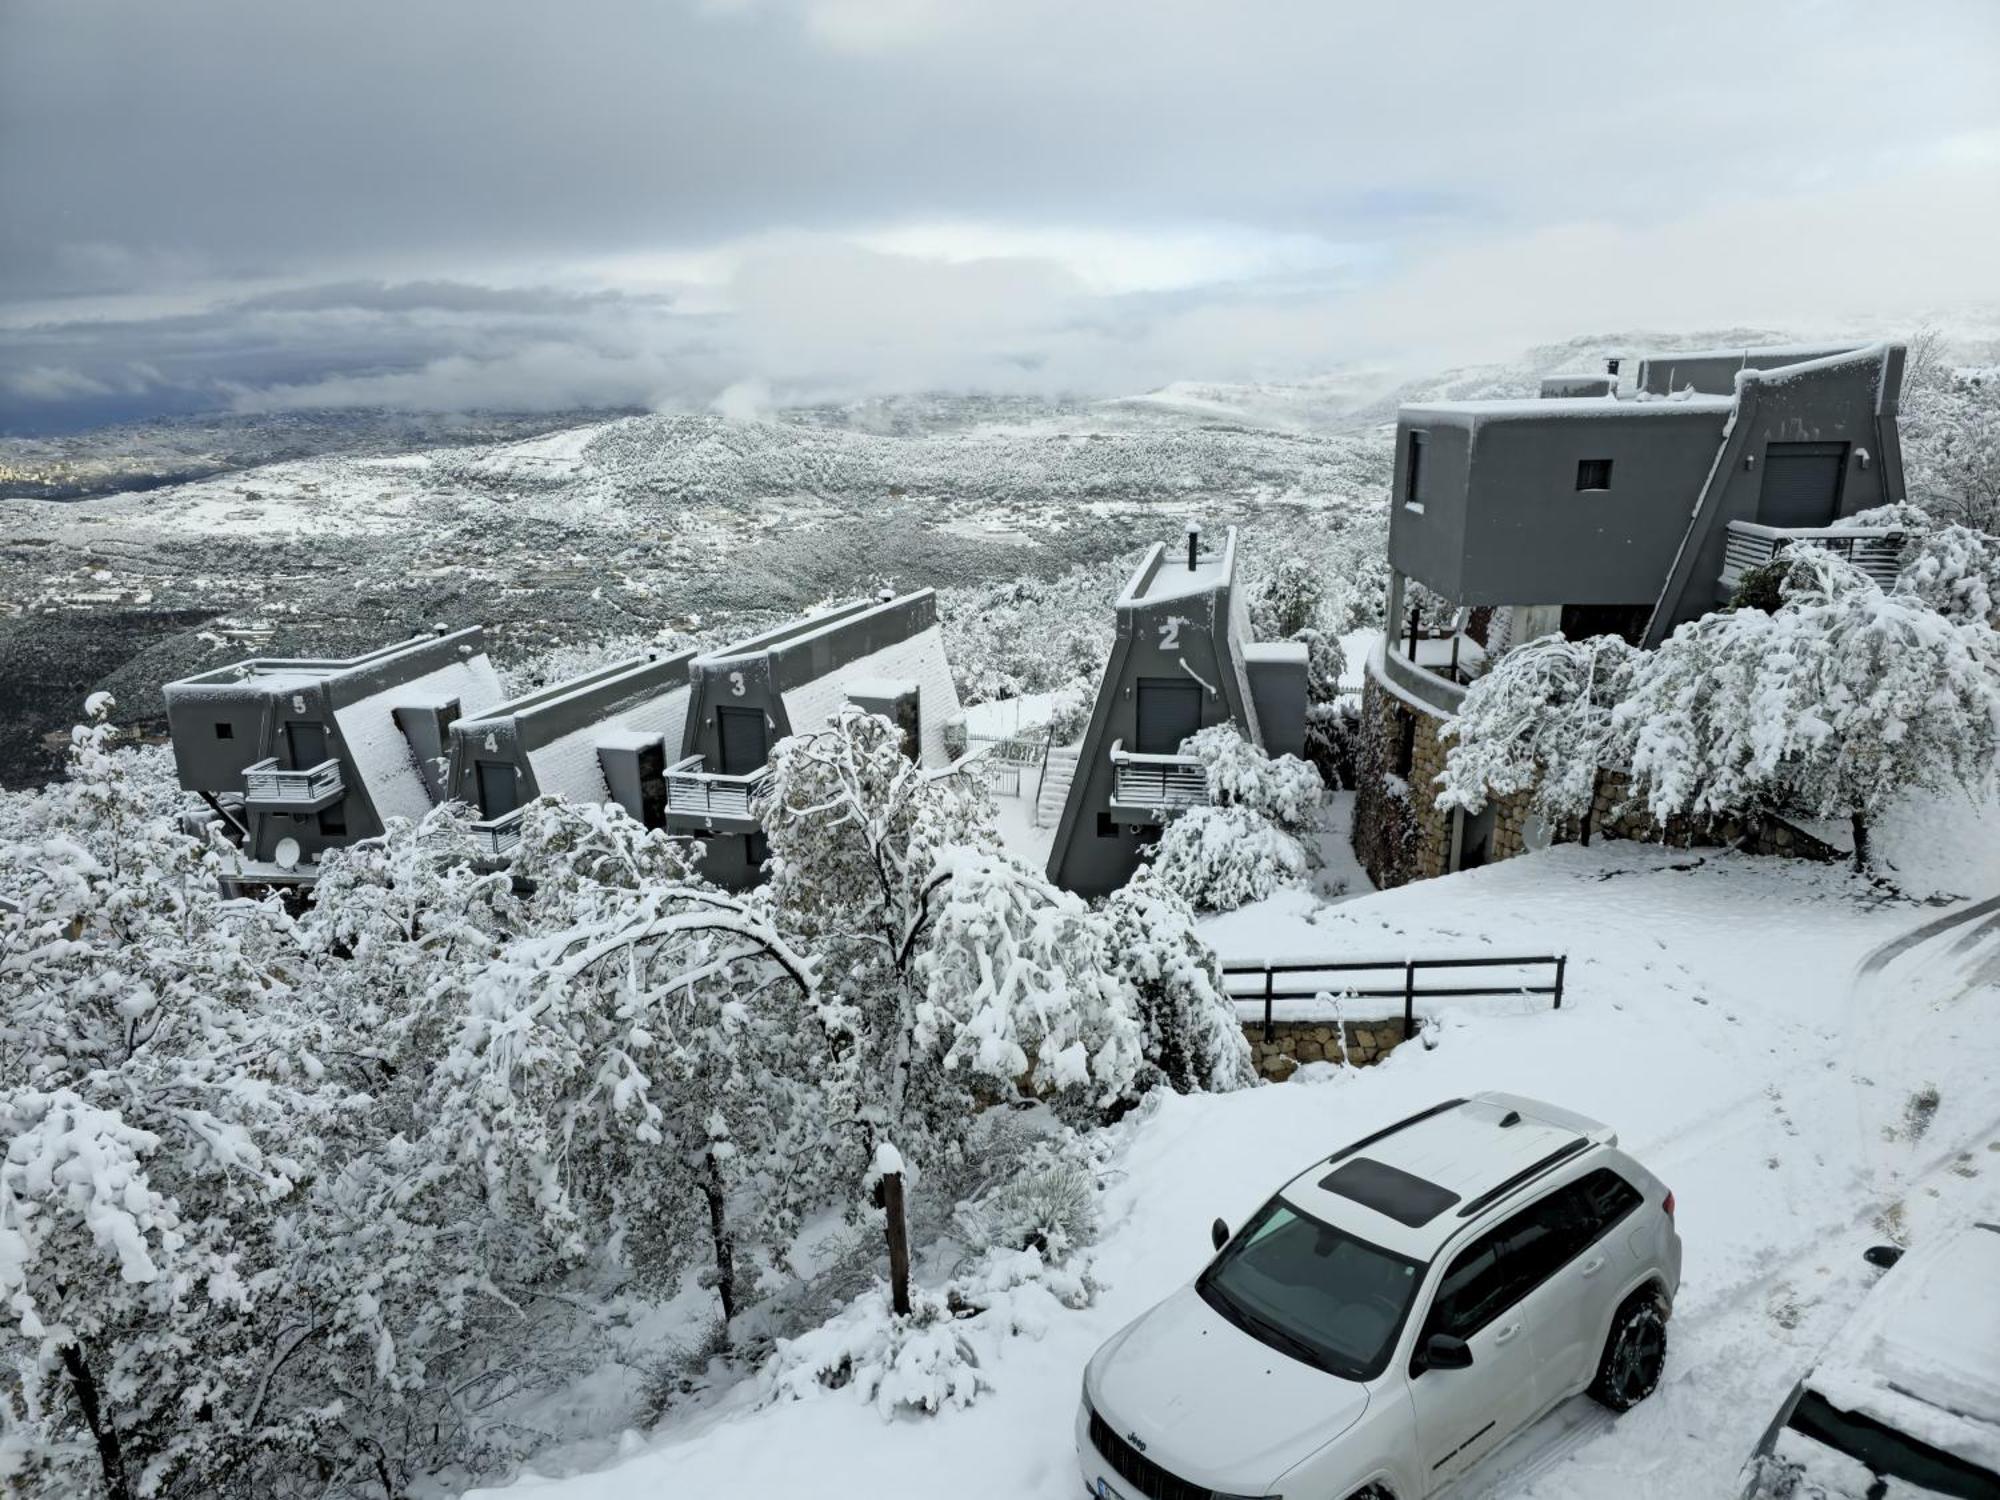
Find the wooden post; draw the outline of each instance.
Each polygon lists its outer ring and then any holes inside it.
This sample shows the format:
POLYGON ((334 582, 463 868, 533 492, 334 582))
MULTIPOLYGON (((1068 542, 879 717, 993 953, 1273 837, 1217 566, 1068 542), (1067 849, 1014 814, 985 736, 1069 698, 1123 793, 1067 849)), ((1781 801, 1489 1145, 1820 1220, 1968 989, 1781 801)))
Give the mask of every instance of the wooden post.
POLYGON ((893 1311, 898 1316, 908 1316, 911 1311, 909 1282, 910 1268, 908 1233, 905 1211, 903 1162, 895 1147, 885 1142, 877 1146, 874 1161, 877 1201, 884 1211, 889 1260, 893 1311))
POLYGON ((1555 978, 1552 1009, 1560 1010, 1562 1004, 1564 992, 1566 961, 1566 954, 1557 956, 1555 964, 1555 978))
POLYGON ((1404 1022, 1404 1039, 1407 1040, 1415 1034, 1414 1007, 1414 976, 1416 965, 1414 960, 1408 960, 1405 965, 1405 976, 1404 999, 1405 1003, 1404 1022))
POLYGON ((1272 970, 1267 963, 1264 978, 1264 1022, 1263 1039, 1267 1045, 1274 1040, 1273 1003, 1273 990, 1274 978, 1272 970))

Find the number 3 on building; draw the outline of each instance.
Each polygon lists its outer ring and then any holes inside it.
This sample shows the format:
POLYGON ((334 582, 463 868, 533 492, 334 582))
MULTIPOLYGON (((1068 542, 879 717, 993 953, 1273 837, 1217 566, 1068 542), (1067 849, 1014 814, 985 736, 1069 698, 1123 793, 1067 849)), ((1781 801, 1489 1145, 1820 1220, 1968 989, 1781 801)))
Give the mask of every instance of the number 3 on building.
POLYGON ((745 695, 746 689, 744 674, 740 671, 734 671, 728 674, 733 696, 741 697, 745 695))
POLYGON ((1158 626, 1160 649, 1170 651, 1177 650, 1180 629, 1184 622, 1181 617, 1170 617, 1158 626))

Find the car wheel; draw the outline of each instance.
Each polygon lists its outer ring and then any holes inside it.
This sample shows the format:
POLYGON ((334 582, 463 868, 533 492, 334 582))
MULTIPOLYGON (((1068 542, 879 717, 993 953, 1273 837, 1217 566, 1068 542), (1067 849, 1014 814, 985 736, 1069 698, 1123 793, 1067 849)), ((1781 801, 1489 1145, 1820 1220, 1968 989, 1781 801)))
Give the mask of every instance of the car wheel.
POLYGON ((1614 1319, 1589 1395, 1614 1411, 1626 1411, 1655 1391, 1663 1370, 1667 1344, 1665 1318, 1653 1294, 1644 1291, 1623 1305, 1614 1319))

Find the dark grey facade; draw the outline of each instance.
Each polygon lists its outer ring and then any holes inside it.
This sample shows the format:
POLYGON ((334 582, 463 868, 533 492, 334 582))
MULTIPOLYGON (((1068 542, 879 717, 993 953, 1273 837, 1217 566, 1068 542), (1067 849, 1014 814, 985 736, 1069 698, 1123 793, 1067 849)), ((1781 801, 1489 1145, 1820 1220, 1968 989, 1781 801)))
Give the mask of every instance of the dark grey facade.
POLYGON ((629 658, 496 705, 451 725, 445 791, 477 812, 474 840, 489 857, 503 856, 518 839, 519 812, 539 796, 553 795, 579 802, 615 802, 650 829, 666 827, 666 769, 680 755, 694 652, 629 658))
POLYGON ((442 783, 441 754, 453 720, 499 697, 499 684, 485 655, 483 633, 476 627, 447 635, 420 637, 348 659, 251 659, 164 686, 179 784, 208 801, 208 824, 222 832, 239 850, 239 866, 229 880, 236 885, 305 885, 313 882, 322 852, 379 834, 390 816, 422 816, 442 783))
POLYGON ((1172 813, 1210 800, 1201 764, 1179 753, 1181 742, 1199 729, 1230 722, 1252 743, 1273 754, 1302 748, 1306 699, 1305 648, 1288 642, 1259 646, 1251 642, 1246 607, 1237 585, 1237 533, 1231 528, 1220 551, 1197 555, 1193 542, 1175 552, 1157 544, 1146 556, 1116 604, 1118 627, 1050 853, 1047 872, 1054 884, 1083 895, 1102 895, 1124 884, 1138 865, 1142 850, 1172 813))
POLYGON ((905 729, 906 745, 918 763, 938 769, 951 761, 944 743, 944 724, 958 709, 956 690, 943 652, 934 590, 925 589, 900 597, 850 602, 691 660, 690 689, 679 752, 667 772, 667 828, 704 841, 703 873, 720 884, 739 888, 756 882, 766 855, 754 801, 763 788, 771 748, 783 738, 820 729, 847 703, 888 715, 905 729))

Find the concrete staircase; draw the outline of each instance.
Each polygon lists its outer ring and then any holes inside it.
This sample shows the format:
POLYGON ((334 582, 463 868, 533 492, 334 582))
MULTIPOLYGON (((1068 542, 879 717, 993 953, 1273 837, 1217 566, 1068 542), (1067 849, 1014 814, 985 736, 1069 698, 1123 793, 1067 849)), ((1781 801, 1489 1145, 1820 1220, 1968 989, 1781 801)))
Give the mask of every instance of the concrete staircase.
POLYGON ((1054 828, 1059 822, 1078 765, 1079 753, 1077 747, 1052 747, 1047 753, 1046 763, 1042 773, 1034 818, 1035 828, 1054 828))

